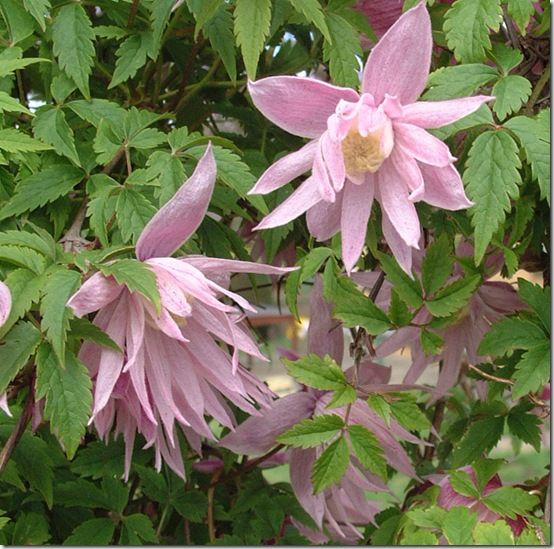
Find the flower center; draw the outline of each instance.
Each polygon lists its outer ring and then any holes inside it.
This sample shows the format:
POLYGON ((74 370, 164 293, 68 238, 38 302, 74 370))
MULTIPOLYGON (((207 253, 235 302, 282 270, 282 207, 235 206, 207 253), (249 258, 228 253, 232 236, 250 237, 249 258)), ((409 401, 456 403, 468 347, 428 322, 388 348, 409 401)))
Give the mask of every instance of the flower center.
POLYGON ((388 156, 387 151, 384 151, 382 145, 382 131, 378 130, 370 133, 366 136, 362 136, 356 127, 352 127, 346 136, 342 141, 342 149, 346 172, 350 174, 358 174, 368 172, 373 173, 377 171, 388 156))

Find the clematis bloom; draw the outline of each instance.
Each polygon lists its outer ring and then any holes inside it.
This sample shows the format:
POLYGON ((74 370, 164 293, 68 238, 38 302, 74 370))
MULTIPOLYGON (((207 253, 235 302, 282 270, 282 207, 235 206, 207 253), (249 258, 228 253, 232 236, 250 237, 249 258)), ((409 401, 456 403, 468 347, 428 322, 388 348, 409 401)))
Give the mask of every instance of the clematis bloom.
POLYGON ((412 250, 419 248, 420 224, 414 203, 419 201, 450 210, 459 210, 473 205, 466 196, 461 178, 454 165, 455 159, 444 143, 425 130, 449 124, 472 113, 493 97, 479 96, 443 101, 416 101, 425 87, 430 68, 432 41, 430 18, 424 4, 420 4, 402 15, 372 50, 363 72, 360 94, 353 89, 338 87, 316 80, 291 76, 276 76, 249 83, 248 87, 254 104, 269 120, 290 133, 310 139, 301 149, 278 160, 263 173, 251 193, 267 194, 311 170, 311 174, 283 203, 261 221, 256 229, 266 229, 282 225, 307 212, 307 223, 311 234, 318 240, 326 240, 340 230, 342 235, 342 257, 349 273, 360 256, 364 245, 368 220, 374 198, 380 203, 382 214, 382 230, 389 247, 405 271, 411 273, 412 250))
POLYGON ((210 416, 229 428, 234 428, 234 418, 225 398, 250 414, 258 414, 255 404, 269 406, 271 394, 267 387, 238 364, 239 350, 266 361, 241 321, 243 314, 234 306, 223 303, 219 298, 225 296, 244 309, 255 311, 245 299, 227 289, 231 272, 281 274, 290 270, 247 262, 188 255, 180 259, 168 257, 193 234, 206 214, 216 178, 215 160, 210 145, 193 174, 145 227, 136 245, 137 257, 154 272, 161 299, 160 312, 142 295, 118 283, 114 278, 96 272, 67 302, 78 317, 98 311, 93 322, 108 334, 123 352, 119 352, 87 341, 82 346, 79 357, 87 366, 94 381, 94 406, 91 420, 102 438, 107 438, 114 425, 116 434, 122 433, 126 443, 126 475, 129 471, 136 431, 144 435, 148 447, 154 445, 158 469, 163 458, 177 474, 184 476, 184 469, 175 426, 180 426, 192 448, 201 453, 201 437, 214 438, 204 416, 210 416), (218 341, 234 348, 231 356, 219 345, 218 341))

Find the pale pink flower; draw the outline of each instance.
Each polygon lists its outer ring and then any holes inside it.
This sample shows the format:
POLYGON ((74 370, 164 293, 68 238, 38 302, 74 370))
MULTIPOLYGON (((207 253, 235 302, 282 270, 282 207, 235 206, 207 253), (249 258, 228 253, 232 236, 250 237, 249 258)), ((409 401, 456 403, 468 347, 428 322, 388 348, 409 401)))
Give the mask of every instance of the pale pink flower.
POLYGON ((0 326, 4 325, 7 320, 11 310, 12 304, 12 300, 11 293, 7 285, 0 281, 0 326))
POLYGON ((415 102, 425 87, 430 67, 432 44, 430 17, 422 3, 401 16, 373 49, 364 68, 360 94, 353 89, 338 87, 313 79, 290 76, 276 76, 249 83, 248 87, 254 104, 269 120, 289 132, 311 140, 301 149, 280 159, 264 172, 251 192, 259 194, 269 193, 311 170, 311 175, 279 206, 261 221, 257 228, 264 229, 280 226, 307 212, 307 223, 312 236, 325 241, 340 230, 342 234, 342 255, 347 271, 351 270, 360 256, 364 245, 367 226, 374 197, 381 205, 383 235, 400 265, 409 273, 411 269, 412 251, 419 248, 420 224, 414 203, 419 201, 450 210, 464 209, 472 205, 466 196, 461 178, 454 165, 455 159, 444 143, 425 130, 449 124, 475 111, 492 97, 479 96, 443 101, 415 102))
MULTIPOLYGON (((329 541, 324 529, 331 539, 343 543, 353 544, 360 540, 361 534, 357 527, 365 525, 373 520, 378 508, 366 498, 364 491, 386 491, 387 487, 380 478, 365 469, 353 458, 345 475, 339 483, 316 495, 310 478, 312 466, 324 449, 319 447, 308 449, 294 449, 290 451, 290 477, 293 490, 299 502, 315 522, 319 530, 314 530, 293 520, 300 532, 311 541, 318 544, 329 541)), ((306 388, 302 391, 277 399, 257 417, 250 417, 233 432, 226 435, 219 444, 237 453, 249 455, 263 454, 275 446, 277 437, 302 420, 331 412, 326 408, 332 393, 306 388)), ((370 408, 364 400, 358 400, 351 407, 348 423, 362 425, 375 434, 383 449, 388 463, 397 470, 414 478, 416 473, 406 452, 396 438, 415 443, 422 442, 392 418, 389 425, 370 408)), ((323 298, 321 280, 318 276, 311 297, 311 320, 308 332, 308 351, 324 356, 328 353, 339 365, 342 360, 344 340, 342 329, 331 316, 331 307, 323 298)), ((374 392, 397 391, 403 388, 397 385, 387 386, 390 376, 390 368, 366 361, 361 364, 359 370, 359 383, 364 390, 374 392)), ((346 407, 332 409, 332 413, 345 417, 346 407)), ((346 375, 353 375, 351 367, 346 375)))
POLYGON ((191 447, 200 453, 201 437, 214 438, 204 416, 211 416, 226 427, 234 428, 234 418, 225 398, 252 415, 258 413, 254 404, 269 405, 271 394, 267 387, 239 365, 239 350, 266 361, 241 321, 243 315, 236 307, 220 302, 220 297, 227 296, 243 309, 255 311, 245 299, 227 289, 231 272, 278 274, 288 270, 253 263, 196 256, 189 256, 179 259, 168 257, 192 235, 206 214, 216 176, 216 164, 209 145, 193 175, 159 211, 145 227, 136 246, 137 257, 155 273, 161 300, 159 315, 149 300, 101 273, 94 273, 67 302, 78 317, 97 311, 94 322, 118 344, 123 353, 88 342, 83 343, 79 357, 88 367, 94 382, 94 406, 91 420, 102 438, 106 438, 114 425, 116 433, 123 433, 126 444, 126 474, 128 474, 135 435, 138 430, 156 451, 156 466, 160 468, 162 457, 177 474, 184 476, 184 469, 175 426, 179 424, 191 447), (231 357, 218 340, 234 349, 231 357))
POLYGON ((366 16, 371 27, 377 37, 381 38, 386 32, 396 21, 402 15, 403 0, 358 0, 354 6, 354 9, 362 13, 366 16))

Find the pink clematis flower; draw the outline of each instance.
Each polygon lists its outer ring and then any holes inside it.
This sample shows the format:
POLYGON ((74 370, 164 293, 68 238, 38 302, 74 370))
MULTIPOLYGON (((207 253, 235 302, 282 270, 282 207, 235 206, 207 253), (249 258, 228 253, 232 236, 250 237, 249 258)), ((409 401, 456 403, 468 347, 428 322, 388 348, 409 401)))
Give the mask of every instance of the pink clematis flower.
POLYGON ((7 285, 0 281, 0 326, 4 325, 10 313, 12 305, 12 300, 11 293, 7 285))
MULTIPOLYGON (((315 530, 292 520, 300 532, 313 543, 320 544, 331 539, 342 543, 353 544, 360 540, 361 534, 357 527, 369 524, 378 511, 377 507, 366 499, 364 491, 386 491, 387 487, 380 478, 366 470, 353 458, 341 482, 315 495, 310 478, 312 467, 324 447, 305 449, 291 449, 290 454, 290 476, 292 487, 299 502, 314 521, 319 530, 315 530)), ((249 455, 263 454, 275 446, 277 437, 302 420, 330 412, 326 407, 330 400, 332 393, 307 388, 276 400, 257 417, 250 417, 233 432, 226 435, 219 444, 237 453, 249 455)), ((414 443, 422 442, 393 419, 387 424, 362 400, 357 400, 350 410, 349 423, 362 425, 374 433, 383 448, 387 461, 397 470, 414 478, 416 474, 407 454, 397 438, 414 443)), ((341 329, 331 315, 332 307, 323 299, 321 278, 317 277, 311 296, 311 320, 308 332, 308 351, 324 356, 328 353, 339 365, 342 361, 344 337, 341 329)), ((366 391, 400 390, 398 385, 388 387, 391 369, 368 361, 360 364, 359 383, 366 391)), ((332 409, 332 413, 345 417, 346 407, 332 409)), ((346 375, 352 375, 351 368, 346 375)))
MULTIPOLYGON (((464 357, 473 365, 487 361, 486 357, 478 355, 477 350, 482 339, 489 329, 492 323, 496 322, 504 316, 525 308, 524 304, 510 284, 500 281, 486 280, 472 296, 465 308, 460 311, 456 320, 452 323, 436 331, 445 340, 441 354, 430 356, 425 355, 420 341, 420 327, 410 326, 400 328, 376 348, 377 357, 386 357, 405 347, 409 347, 411 351, 412 363, 404 379, 404 383, 415 383, 427 366, 442 360, 442 365, 436 388, 437 395, 443 395, 456 384, 460 374, 464 357)), ((488 278, 492 278, 498 271, 502 261, 501 256, 492 256, 487 259, 485 266, 488 272, 488 278)), ((412 322, 423 326, 432 320, 432 315, 423 307, 415 316, 412 322)), ((457 256, 473 257, 473 248, 468 242, 461 242, 457 249, 457 256)), ((451 281, 459 278, 462 274, 461 268, 457 264, 451 281)), ((416 261, 420 264, 420 253, 416 261)))
POLYGON ((358 0, 354 6, 354 9, 365 15, 372 29, 378 38, 381 38, 386 32, 396 21, 402 15, 403 0, 358 0))
POLYGON ((466 196, 461 178, 454 165, 454 158, 445 144, 425 130, 449 124, 475 111, 492 97, 478 96, 445 101, 416 102, 425 87, 430 67, 432 44, 430 17, 422 3, 401 16, 372 50, 363 72, 360 94, 353 89, 337 87, 317 80, 290 76, 276 76, 249 83, 248 87, 254 104, 269 120, 289 132, 311 140, 301 149, 278 160, 263 173, 251 193, 267 194, 311 170, 311 175, 279 206, 261 221, 256 229, 266 229, 282 225, 306 212, 308 228, 316 239, 325 241, 340 230, 342 234, 342 256, 346 268, 349 273, 360 256, 364 245, 367 226, 374 198, 381 204, 383 234, 391 250, 404 270, 410 274, 413 250, 419 248, 420 224, 414 203, 419 201, 450 210, 464 209, 472 205, 466 196))
POLYGON ((136 247, 137 257, 155 273, 162 302, 159 314, 146 298, 98 272, 90 277, 67 303, 78 317, 97 311, 94 322, 114 340, 124 352, 118 352, 91 342, 84 342, 79 357, 87 366, 94 381, 94 406, 91 420, 102 438, 107 438, 115 423, 116 434, 122 433, 126 443, 126 474, 128 474, 135 435, 137 431, 144 435, 148 447, 153 445, 156 453, 156 467, 161 467, 162 457, 177 474, 185 476, 176 430, 179 424, 191 447, 200 453, 202 437, 214 438, 204 416, 210 416, 229 428, 234 428, 234 418, 225 398, 252 415, 258 413, 254 403, 267 406, 272 396, 266 386, 238 364, 239 350, 266 361, 255 342, 241 323, 242 315, 235 306, 223 303, 219 298, 225 295, 244 309, 255 311, 245 299, 227 289, 231 272, 281 274, 289 270, 246 262, 196 256, 190 256, 179 259, 168 257, 192 235, 206 214, 216 178, 216 164, 209 145, 193 175, 159 211, 144 228, 136 247), (231 357, 216 341, 234 347, 231 357))

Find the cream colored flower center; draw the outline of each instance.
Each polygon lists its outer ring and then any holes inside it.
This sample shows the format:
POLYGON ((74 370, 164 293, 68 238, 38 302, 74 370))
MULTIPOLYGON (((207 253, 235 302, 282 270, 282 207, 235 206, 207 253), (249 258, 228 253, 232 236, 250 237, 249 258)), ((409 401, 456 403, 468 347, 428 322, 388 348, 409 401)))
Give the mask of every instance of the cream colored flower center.
POLYGON ((382 141, 382 131, 380 130, 370 133, 365 137, 361 135, 356 127, 352 127, 346 136, 342 141, 342 149, 346 172, 352 174, 358 174, 368 172, 373 173, 378 170, 388 155, 383 152, 381 143, 382 141))

